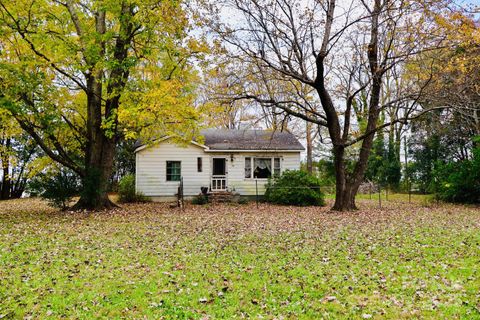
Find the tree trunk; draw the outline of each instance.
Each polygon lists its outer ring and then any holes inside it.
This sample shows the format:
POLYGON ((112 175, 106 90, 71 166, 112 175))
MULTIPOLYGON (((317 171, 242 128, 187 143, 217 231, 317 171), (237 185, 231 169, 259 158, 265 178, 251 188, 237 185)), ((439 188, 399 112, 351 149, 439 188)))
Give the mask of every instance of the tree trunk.
POLYGON ((336 196, 335 203, 332 209, 339 211, 347 211, 356 210, 355 197, 359 187, 363 180, 367 166, 368 159, 371 151, 375 134, 375 130, 380 111, 378 107, 378 102, 381 85, 378 76, 373 82, 368 121, 366 131, 371 133, 363 139, 358 159, 351 174, 347 173, 346 169, 345 150, 345 146, 341 145, 336 145, 333 150, 334 156, 334 162, 336 174, 336 196))
POLYGON ((347 176, 345 161, 345 148, 342 146, 335 146, 333 151, 334 155, 334 161, 336 177, 336 194, 334 206, 333 205, 332 210, 341 211, 351 211, 357 209, 355 202, 355 197, 358 186, 355 190, 354 184, 349 183, 347 176))
POLYGON ((108 198, 109 179, 113 171, 113 164, 115 152, 115 144, 114 139, 109 139, 102 134, 100 137, 99 142, 95 144, 88 153, 90 155, 86 167, 86 175, 82 179, 83 188, 82 189, 80 198, 73 208, 75 210, 84 210, 82 209, 93 210, 110 209, 117 206, 108 198))
MULTIPOLYGON (((129 74, 129 69, 124 69, 124 63, 128 56, 128 48, 130 47, 131 35, 133 31, 133 6, 123 3, 122 8, 122 17, 124 17, 120 27, 120 35, 117 39, 113 54, 114 60, 119 63, 110 71, 106 92, 107 97, 104 102, 102 98, 104 73, 101 67, 95 68, 87 78, 87 146, 85 162, 85 175, 83 179, 83 188, 80 199, 74 208, 94 210, 109 209, 116 206, 108 197, 108 186, 113 170, 113 165, 115 154, 118 118, 117 113, 119 106, 121 93, 125 87, 129 74), (113 126, 108 129, 102 128, 102 118, 108 119, 113 126), (104 116, 101 115, 104 110, 104 116)), ((105 12, 100 12, 97 21, 97 32, 104 34, 106 30, 105 12)), ((105 43, 102 43, 102 54, 105 54, 105 43)))
POLYGON ((368 136, 363 140, 360 154, 358 160, 355 165, 353 172, 350 174, 347 173, 345 160, 344 156, 345 152, 345 148, 341 146, 334 147, 334 161, 336 176, 336 196, 334 205, 331 210, 342 211, 347 211, 358 210, 355 201, 355 197, 360 186, 363 181, 367 166, 368 158, 373 142, 374 134, 368 136))
MULTIPOLYGON (((124 62, 127 56, 128 48, 127 38, 131 35, 132 21, 132 8, 125 3, 122 7, 123 20, 120 27, 120 35, 116 40, 116 45, 113 52, 114 60, 119 64, 110 71, 106 93, 107 97, 104 101, 102 97, 105 89, 103 83, 105 74, 101 63, 95 65, 87 76, 87 125, 86 129, 87 141, 85 156, 85 174, 82 178, 83 189, 79 200, 73 209, 83 209, 94 210, 109 209, 117 206, 108 198, 108 184, 113 171, 113 163, 115 155, 117 128, 117 112, 121 93, 128 77, 128 69, 124 70, 124 62), (102 119, 110 121, 114 124, 114 128, 102 128, 102 119)), ((96 18, 96 31, 100 34, 106 34, 106 16, 105 11, 98 11, 96 18)), ((102 57, 106 52, 106 44, 102 40, 100 44, 102 57)))
POLYGON ((306 131, 307 157, 307 172, 311 174, 313 173, 313 145, 311 128, 312 124, 311 122, 306 122, 306 131))
MULTIPOLYGON (((380 94, 382 83, 382 72, 378 66, 378 20, 380 12, 381 0, 375 0, 375 7, 372 13, 372 22, 371 37, 367 52, 372 76, 372 85, 370 94, 368 120, 365 132, 370 132, 363 140, 358 158, 352 173, 347 175, 346 169, 346 165, 344 157, 345 153, 345 147, 337 143, 334 147, 334 157, 336 173, 336 198, 335 203, 332 209, 340 211, 356 210, 355 197, 359 187, 363 180, 367 165, 368 158, 372 147, 375 132, 377 127, 377 123, 380 112, 379 103, 380 94)), ((337 131, 340 131, 329 127, 330 131, 335 134, 330 134, 332 141, 339 141, 337 131)))
POLYGON ((98 127, 93 129, 95 139, 91 141, 90 146, 86 153, 85 174, 82 178, 82 189, 79 200, 72 209, 77 210, 96 210, 109 209, 117 207, 108 197, 109 183, 113 170, 113 164, 115 156, 115 146, 116 148, 115 138, 107 138, 102 128, 98 127))
POLYGON ((344 192, 337 196, 335 200, 334 207, 333 205, 332 210, 339 211, 350 211, 357 210, 356 203, 355 205, 355 200, 356 190, 353 190, 351 186, 347 186, 344 191, 344 192))
POLYGON ((11 178, 9 170, 10 168, 10 164, 9 157, 8 153, 11 145, 11 139, 7 138, 5 141, 5 147, 6 153, 3 157, 2 161, 3 181, 1 185, 0 194, 0 200, 5 200, 10 199, 11 185, 11 178))
POLYGON ((81 193, 80 199, 73 208, 77 210, 94 210, 109 209, 116 206, 108 197, 108 182, 113 170, 113 164, 115 152, 115 137, 110 138, 106 136, 106 132, 102 127, 102 102, 101 98, 102 88, 102 70, 91 76, 87 81, 88 90, 87 103, 88 114, 87 117, 87 141, 85 163, 85 174, 82 178, 83 187, 81 193))
POLYGON ((12 191, 11 195, 11 199, 18 199, 22 197, 25 190, 25 188, 23 184, 22 185, 22 186, 13 190, 12 191))
MULTIPOLYGON (((26 187, 27 179, 24 175, 25 175, 25 170, 29 163, 30 163, 32 155, 35 153, 36 146, 32 146, 28 152, 28 155, 18 171, 17 170, 16 176, 14 184, 12 178, 11 196, 10 194, 11 199, 17 199, 22 197, 26 187)), ((12 176, 14 175, 12 172, 12 176)))

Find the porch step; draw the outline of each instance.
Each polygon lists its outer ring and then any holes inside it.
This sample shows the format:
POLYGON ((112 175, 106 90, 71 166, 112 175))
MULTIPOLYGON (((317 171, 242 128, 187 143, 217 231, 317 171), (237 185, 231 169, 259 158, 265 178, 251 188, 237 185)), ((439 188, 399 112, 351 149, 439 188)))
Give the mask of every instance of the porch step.
POLYGON ((215 203, 221 203, 232 202, 234 195, 232 192, 224 191, 220 191, 218 192, 212 192, 208 193, 208 197, 210 202, 215 203))

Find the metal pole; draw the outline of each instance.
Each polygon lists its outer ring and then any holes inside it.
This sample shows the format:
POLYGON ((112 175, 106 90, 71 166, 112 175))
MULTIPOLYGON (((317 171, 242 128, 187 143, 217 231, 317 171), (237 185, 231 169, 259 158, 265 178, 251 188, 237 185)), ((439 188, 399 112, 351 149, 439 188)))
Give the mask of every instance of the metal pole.
POLYGON ((183 177, 181 177, 180 188, 180 206, 183 211, 184 209, 184 184, 183 177))
POLYGON ((258 195, 258 180, 255 180, 256 190, 256 204, 257 210, 259 206, 258 195))
POLYGON ((408 171, 408 165, 407 140, 406 136, 404 136, 404 148, 405 166, 405 177, 407 185, 409 198, 409 203, 411 203, 411 185, 409 176, 408 171))
POLYGON ((381 185, 379 182, 378 186, 379 192, 379 199, 378 197, 379 201, 379 208, 381 208, 381 185))

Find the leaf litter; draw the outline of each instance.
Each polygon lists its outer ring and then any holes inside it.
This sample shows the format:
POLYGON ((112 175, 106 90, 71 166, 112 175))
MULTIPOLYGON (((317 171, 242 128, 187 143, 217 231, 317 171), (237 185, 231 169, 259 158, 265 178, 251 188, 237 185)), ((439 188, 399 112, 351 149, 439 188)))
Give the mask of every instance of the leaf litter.
POLYGON ((261 317, 269 319, 328 318, 480 318, 480 208, 444 204, 434 205, 384 203, 384 208, 378 209, 373 201, 359 200, 361 210, 349 213, 331 212, 328 207, 287 207, 264 204, 230 205, 199 206, 187 205, 184 211, 170 208, 167 204, 152 203, 127 205, 107 212, 57 212, 35 198, 0 202, 0 318, 44 318, 49 316, 75 318, 110 317, 131 318, 204 318, 261 317))

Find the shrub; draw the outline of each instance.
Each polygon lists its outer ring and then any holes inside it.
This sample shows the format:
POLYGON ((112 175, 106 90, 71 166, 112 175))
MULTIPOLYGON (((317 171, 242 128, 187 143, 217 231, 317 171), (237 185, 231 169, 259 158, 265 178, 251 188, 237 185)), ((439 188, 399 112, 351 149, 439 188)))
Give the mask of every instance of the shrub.
POLYGON ((325 204, 323 195, 320 189, 321 182, 318 178, 303 171, 291 170, 286 170, 282 175, 275 179, 268 182, 265 194, 265 201, 277 204, 304 206, 313 205, 316 206, 321 206, 325 204))
POLYGON ((119 202, 127 203, 138 202, 144 202, 149 201, 147 197, 141 193, 136 192, 135 185, 135 175, 131 174, 128 174, 122 177, 118 185, 119 202))
POLYGON ((70 170, 62 168, 60 169, 41 174, 35 177, 29 184, 29 192, 33 195, 37 195, 46 200, 53 206, 62 210, 66 210, 74 196, 78 195, 81 188, 81 182, 78 176, 70 170))
POLYGON ((433 174, 434 178, 430 186, 430 190, 434 192, 436 196, 439 200, 450 202, 469 203, 480 203, 480 148, 476 148, 473 153, 473 158, 470 160, 466 160, 444 164, 437 164, 437 168, 433 174))
POLYGON ((247 204, 249 203, 249 199, 245 197, 240 197, 237 202, 239 204, 247 204))
POLYGON ((196 196, 192 199, 191 203, 197 205, 203 205, 208 203, 208 197, 207 195, 202 193, 196 196))

